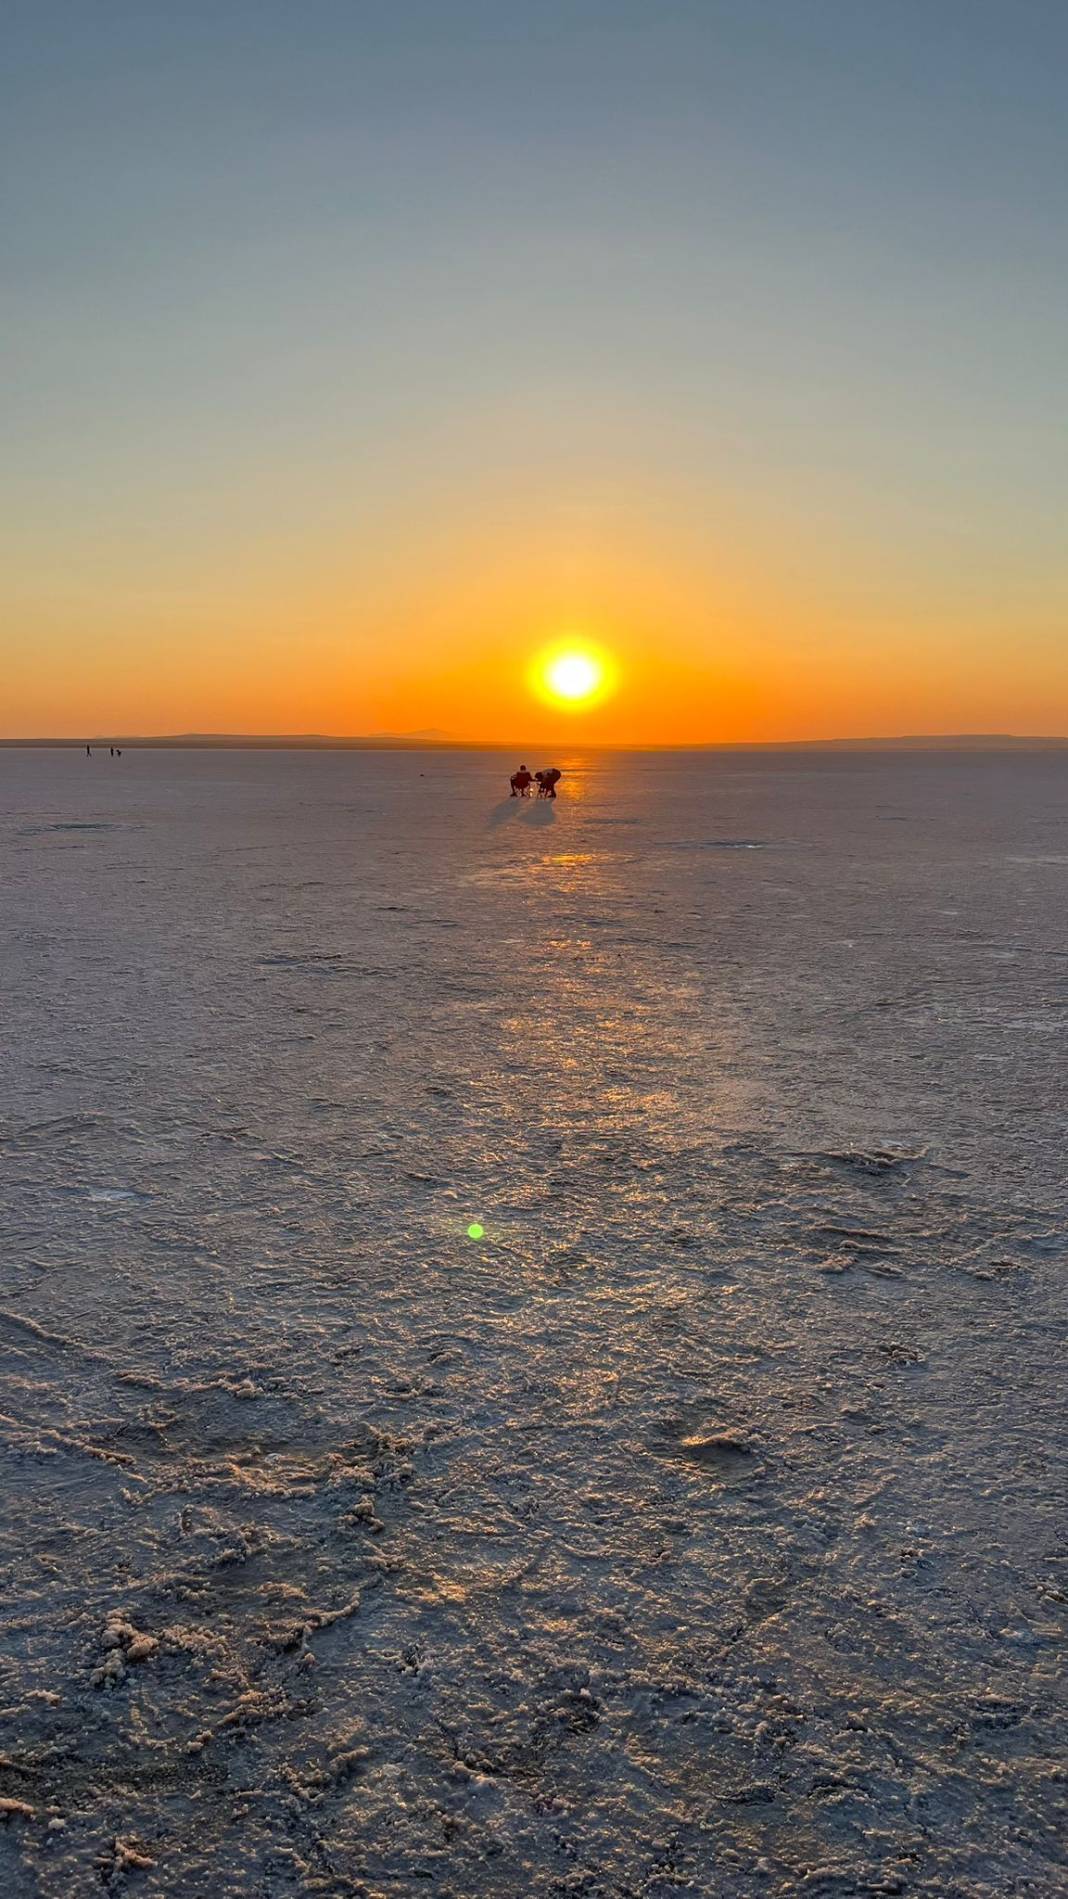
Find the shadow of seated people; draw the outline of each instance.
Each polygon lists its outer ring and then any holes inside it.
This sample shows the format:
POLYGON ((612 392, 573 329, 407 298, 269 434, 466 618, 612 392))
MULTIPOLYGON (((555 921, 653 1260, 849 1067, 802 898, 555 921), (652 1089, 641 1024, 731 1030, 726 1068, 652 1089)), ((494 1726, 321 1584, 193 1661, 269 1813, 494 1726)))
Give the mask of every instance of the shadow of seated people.
POLYGON ((546 800, 528 802, 524 808, 524 821, 528 824, 534 826, 544 826, 554 823, 556 816, 554 801, 546 800))
POLYGON ((492 808, 488 817, 488 826, 493 829, 510 818, 515 816, 521 807, 522 800, 508 796, 492 808))

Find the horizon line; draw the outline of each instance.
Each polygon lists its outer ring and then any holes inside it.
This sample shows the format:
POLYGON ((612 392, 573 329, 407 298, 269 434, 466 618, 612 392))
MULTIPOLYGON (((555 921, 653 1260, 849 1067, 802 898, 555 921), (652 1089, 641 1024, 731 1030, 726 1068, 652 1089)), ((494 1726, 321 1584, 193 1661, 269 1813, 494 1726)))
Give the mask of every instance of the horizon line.
POLYGON ((566 738, 561 736, 491 739, 464 738, 419 729, 409 733, 356 734, 183 732, 156 734, 95 733, 77 737, 46 736, 0 737, 0 749, 68 749, 102 745, 168 749, 455 750, 513 750, 572 747, 613 751, 731 751, 776 750, 992 748, 1068 748, 1068 734, 1017 734, 1001 732, 963 732, 828 736, 818 738, 664 741, 566 738))

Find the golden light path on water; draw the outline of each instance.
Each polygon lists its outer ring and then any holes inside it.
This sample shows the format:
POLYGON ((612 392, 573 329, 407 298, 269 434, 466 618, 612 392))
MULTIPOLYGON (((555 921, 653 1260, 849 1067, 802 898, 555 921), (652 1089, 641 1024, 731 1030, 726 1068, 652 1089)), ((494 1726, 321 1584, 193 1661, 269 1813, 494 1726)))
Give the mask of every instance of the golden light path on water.
MULTIPOLYGON (((629 831, 605 832, 605 806, 595 793, 596 830, 569 835, 590 794, 588 762, 578 749, 561 753, 564 778, 559 811, 532 806, 508 814, 510 844, 525 842, 466 872, 465 880, 475 891, 494 891, 502 909, 504 962, 499 993, 482 1026, 492 1020, 497 1074, 508 1075, 519 1121, 542 1130, 550 1172, 554 1155, 580 1138, 610 1174, 614 1204, 631 1206, 636 1220, 647 1219, 651 1182, 667 1158, 692 1145, 697 1130, 712 1141, 747 1112, 747 1092, 737 1075, 743 1040, 721 996, 711 1008, 700 974, 685 957, 664 953, 656 925, 636 927, 632 913, 635 863, 646 852, 629 831), (538 918, 537 961, 530 963, 529 919, 538 918), (613 1157, 626 1154, 625 1178, 615 1176, 613 1157)), ((523 1260, 558 1189, 493 1181, 462 1220, 442 1211, 438 1231, 450 1243, 462 1237, 467 1271, 489 1270, 492 1259, 523 1260)), ((552 1288, 581 1270, 583 1209, 576 1199, 574 1235, 538 1253, 537 1284, 552 1288)), ((499 1104, 499 1081, 489 1072, 473 1084, 472 1111, 477 1115, 499 1104)), ((729 1299, 735 1288, 725 1278, 718 1296, 729 1299)))

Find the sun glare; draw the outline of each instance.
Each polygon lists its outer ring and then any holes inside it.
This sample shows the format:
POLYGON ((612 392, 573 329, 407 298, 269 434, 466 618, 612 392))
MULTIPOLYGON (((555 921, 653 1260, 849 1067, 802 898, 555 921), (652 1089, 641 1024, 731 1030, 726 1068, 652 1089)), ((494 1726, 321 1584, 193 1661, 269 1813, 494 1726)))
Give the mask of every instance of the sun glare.
POLYGON ((599 682, 599 670, 595 661, 585 654, 577 653, 563 656, 554 662, 548 674, 549 683, 553 691, 563 699, 576 700, 588 698, 599 682))
POLYGON ((614 689, 616 669, 609 655, 584 643, 580 646, 561 645, 540 654, 534 664, 531 674, 531 685, 541 698, 562 709, 578 712, 599 703, 614 689))

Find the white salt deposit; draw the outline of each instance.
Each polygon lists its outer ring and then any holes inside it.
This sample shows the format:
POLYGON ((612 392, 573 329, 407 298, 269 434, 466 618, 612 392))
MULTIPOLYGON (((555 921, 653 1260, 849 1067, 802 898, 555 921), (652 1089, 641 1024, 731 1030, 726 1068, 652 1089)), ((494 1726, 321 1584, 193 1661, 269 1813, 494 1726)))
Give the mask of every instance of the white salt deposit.
POLYGON ((1063 1476, 1068 759, 1063 756, 571 758, 556 806, 508 803, 509 757, 126 752, 0 753, 4 1071, 0 1140, 4 1201, 0 1889, 12 1899, 66 1899, 104 1887, 174 1899, 251 1895, 696 1895, 918 1893, 969 1899, 1063 1891, 1064 1685, 1059 1665, 1068 1591, 1063 1476))

